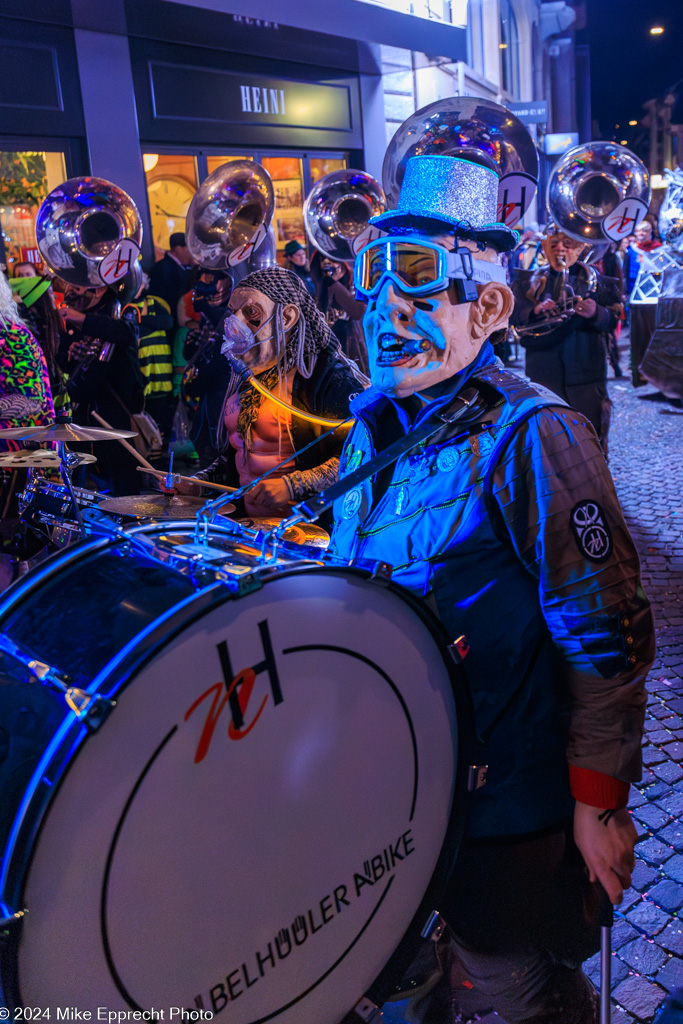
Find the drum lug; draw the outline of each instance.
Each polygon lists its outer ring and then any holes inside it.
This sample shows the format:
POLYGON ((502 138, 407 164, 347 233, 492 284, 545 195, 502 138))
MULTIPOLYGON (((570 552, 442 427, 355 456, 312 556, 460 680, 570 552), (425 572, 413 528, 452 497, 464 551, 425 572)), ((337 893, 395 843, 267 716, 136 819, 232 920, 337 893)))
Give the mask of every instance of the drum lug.
POLYGON ((448 645, 448 649, 454 662, 457 664, 461 664, 468 654, 470 650, 470 646, 465 636, 462 635, 448 645))
POLYGON ((468 791, 473 792, 483 787, 486 783, 487 779, 488 765, 470 765, 468 769, 468 791))
POLYGON ((354 1007, 352 1013, 355 1018, 368 1024, 379 1024, 383 1019, 380 1008, 371 1000, 364 996, 354 1007))
POLYGON ((385 586, 390 583, 394 567, 390 564, 382 561, 378 561, 373 564, 370 577, 370 581, 382 586, 385 586))
POLYGON ((0 946, 6 943, 14 940, 17 930, 21 927, 24 917, 28 912, 26 909, 14 912, 10 911, 8 907, 2 907, 5 912, 5 917, 0 918, 0 946))
POLYGON ((70 688, 64 695, 67 704, 88 729, 92 732, 96 731, 101 725, 115 706, 116 702, 105 698, 98 694, 89 694, 85 691, 75 688, 70 688))
POLYGON ((422 938, 430 941, 437 942, 441 939, 446 927, 446 922, 439 912, 435 910, 431 913, 420 934, 422 938))
POLYGON ((241 597, 260 589, 263 587, 263 581, 259 575, 251 573, 247 575, 239 577, 238 582, 238 595, 241 597))

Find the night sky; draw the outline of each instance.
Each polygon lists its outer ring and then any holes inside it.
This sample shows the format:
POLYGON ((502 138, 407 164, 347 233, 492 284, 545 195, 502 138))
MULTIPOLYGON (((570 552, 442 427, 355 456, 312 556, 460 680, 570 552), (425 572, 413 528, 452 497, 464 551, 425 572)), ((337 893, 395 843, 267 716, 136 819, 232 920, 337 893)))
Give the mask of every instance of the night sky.
POLYGON ((639 140, 647 131, 641 127, 628 127, 628 120, 643 118, 642 103, 667 91, 678 82, 681 99, 675 112, 683 117, 683 0, 586 0, 587 29, 577 34, 577 42, 588 42, 591 49, 591 74, 592 116, 599 124, 601 138, 625 140, 637 149, 639 140), (649 28, 660 24, 665 30, 661 36, 650 36, 649 28))

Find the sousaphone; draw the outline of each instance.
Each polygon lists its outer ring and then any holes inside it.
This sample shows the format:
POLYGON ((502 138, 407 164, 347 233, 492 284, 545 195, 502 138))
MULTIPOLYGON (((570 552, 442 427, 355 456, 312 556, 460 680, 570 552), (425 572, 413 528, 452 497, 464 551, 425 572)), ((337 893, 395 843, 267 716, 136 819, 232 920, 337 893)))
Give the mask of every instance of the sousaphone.
POLYGON ((275 202, 272 180, 264 167, 252 160, 243 159, 229 161, 219 167, 205 179, 191 201, 186 218, 186 238, 191 254, 200 266, 208 270, 227 270, 252 259, 266 238, 266 253, 272 250, 272 231, 269 237, 269 227, 273 214, 275 202))
POLYGON ((379 235, 382 231, 368 227, 370 218, 385 212, 387 205, 383 190, 379 182, 367 172, 349 169, 330 172, 318 181, 307 197, 304 206, 304 223, 308 238, 318 251, 336 261, 353 262, 360 247, 370 240, 371 234, 379 235))
POLYGON ((43 260, 54 273, 69 284, 94 289, 106 284, 115 288, 128 274, 135 275, 142 241, 142 224, 136 205, 125 191, 111 182, 101 178, 87 176, 69 179, 53 190, 41 204, 36 221, 36 239, 43 260))

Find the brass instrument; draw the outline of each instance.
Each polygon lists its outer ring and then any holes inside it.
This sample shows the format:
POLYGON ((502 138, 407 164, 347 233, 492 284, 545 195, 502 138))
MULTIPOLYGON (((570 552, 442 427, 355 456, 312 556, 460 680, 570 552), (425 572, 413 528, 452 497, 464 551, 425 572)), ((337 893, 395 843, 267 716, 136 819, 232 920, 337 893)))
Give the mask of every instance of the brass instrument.
POLYGON ((274 191, 270 175, 262 166, 253 160, 229 160, 210 174, 201 185, 191 201, 186 218, 186 238, 191 254, 200 266, 208 270, 227 270, 251 259, 267 237, 265 253, 272 247, 272 235, 268 231, 275 205, 274 191))
POLYGON ((69 179, 52 191, 41 204, 36 221, 36 238, 41 257, 53 273, 69 284, 91 289, 102 287, 104 283, 99 272, 102 261, 126 241, 130 241, 139 251, 142 239, 142 225, 136 205, 124 190, 104 179, 88 176, 69 179))
POLYGON ((353 262, 358 246, 363 240, 370 218, 385 212, 387 205, 381 184, 367 172, 350 169, 330 172, 318 181, 307 197, 304 206, 304 222, 307 235, 313 246, 324 255, 341 262, 353 262))
MULTIPOLYGON (((548 183, 547 203, 552 219, 548 229, 549 234, 560 232, 576 243, 585 243, 577 264, 582 294, 577 296, 569 282, 569 268, 563 268, 554 300, 558 311, 543 315, 516 329, 520 337, 543 338, 574 315, 576 299, 595 296, 598 286, 598 276, 592 264, 604 256, 611 242, 632 233, 647 210, 651 195, 647 171, 642 161, 626 148, 611 142, 593 142, 570 149, 554 168, 548 183)), ((547 268, 540 267, 534 272, 516 271, 515 283, 525 285, 527 297, 543 290, 547 268)))
POLYGON ((482 98, 453 96, 430 104, 415 113, 402 124, 390 142, 384 160, 382 178, 388 207, 393 210, 397 205, 406 165, 410 158, 417 155, 442 155, 458 157, 487 166, 498 174, 500 180, 498 198, 498 220, 513 228, 519 223, 533 201, 537 186, 538 160, 534 142, 522 122, 511 112, 501 105, 482 98))

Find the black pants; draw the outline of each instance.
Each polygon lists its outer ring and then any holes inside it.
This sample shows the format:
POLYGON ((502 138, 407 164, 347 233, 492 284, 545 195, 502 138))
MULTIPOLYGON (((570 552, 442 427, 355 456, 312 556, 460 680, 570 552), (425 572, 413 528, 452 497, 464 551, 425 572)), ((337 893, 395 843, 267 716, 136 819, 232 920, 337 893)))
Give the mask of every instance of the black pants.
POLYGON ((582 860, 566 829, 546 835, 512 841, 469 841, 464 844, 458 858, 455 875, 443 909, 453 935, 438 951, 444 973, 440 982, 406 1018, 426 1024, 450 1024, 469 1015, 494 1009, 509 1024, 598 1024, 597 997, 579 964, 599 949, 599 889, 589 884, 582 860))
POLYGON ((630 334, 631 356, 631 372, 633 385, 637 387, 648 382, 639 374, 639 368, 655 329, 655 319, 657 304, 633 303, 631 307, 631 325, 630 334))

